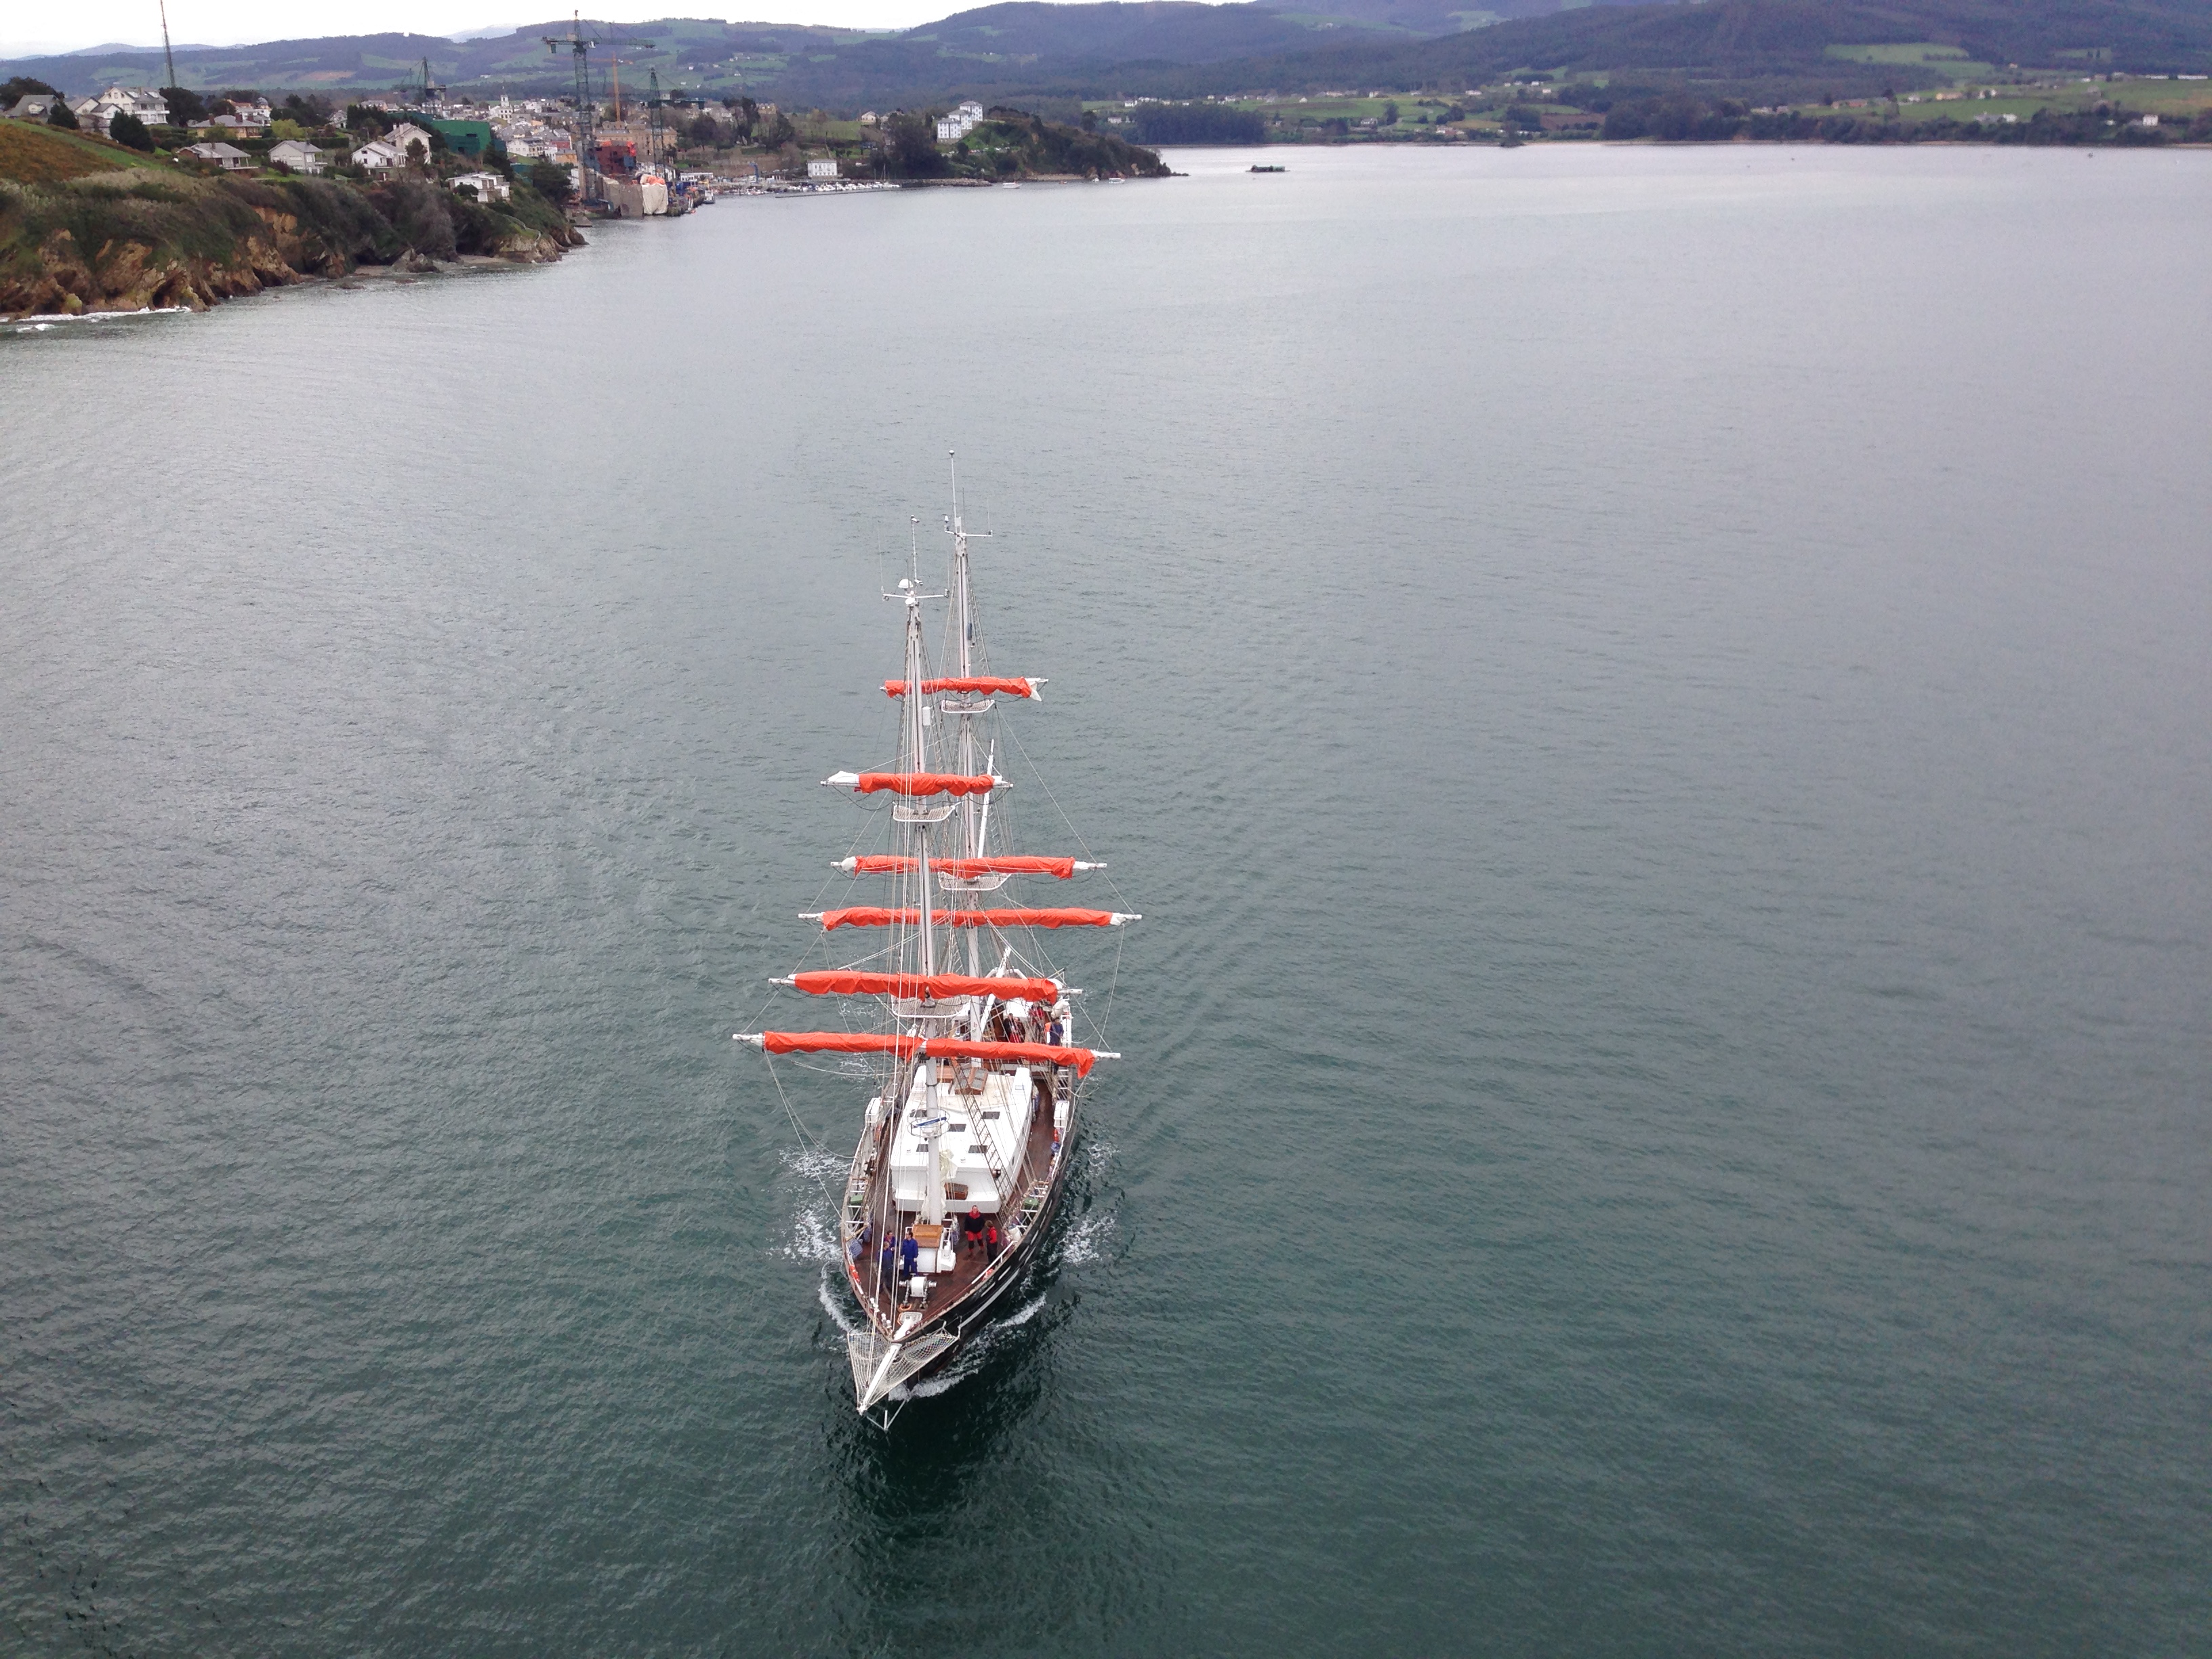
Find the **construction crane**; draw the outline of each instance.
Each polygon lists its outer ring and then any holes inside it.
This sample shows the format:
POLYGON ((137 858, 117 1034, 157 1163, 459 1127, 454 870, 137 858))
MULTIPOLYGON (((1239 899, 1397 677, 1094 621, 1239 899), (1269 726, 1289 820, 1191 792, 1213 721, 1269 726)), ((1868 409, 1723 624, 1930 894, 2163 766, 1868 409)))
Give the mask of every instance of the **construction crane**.
POLYGON ((401 89, 411 100, 417 101, 427 112, 433 106, 434 101, 448 88, 432 81, 428 59, 425 56, 421 61, 421 76, 419 83, 409 82, 401 89))
POLYGON ((635 60, 623 60, 617 55, 610 55, 608 59, 612 118, 618 125, 625 125, 625 120, 621 96, 619 74, 620 67, 626 63, 635 64, 635 60))
POLYGON ((595 175, 593 141, 594 112, 590 79, 589 52, 596 46, 653 46, 653 41, 625 38, 589 38, 582 28, 580 15, 574 15, 568 36, 540 38, 556 55, 565 46, 570 52, 574 66, 577 112, 576 150, 579 162, 580 197, 587 204, 604 198, 595 196, 592 181, 595 175))
MULTIPOLYGON (((164 47, 165 63, 168 77, 168 86, 173 88, 178 85, 166 15, 166 0, 161 0, 161 19, 164 47)), ((185 124, 180 118, 176 124, 181 125, 185 124)))
POLYGON ((669 158, 665 112, 667 102, 659 85, 657 70, 649 70, 650 92, 647 101, 648 114, 648 149, 650 158, 654 164, 665 167, 669 158))

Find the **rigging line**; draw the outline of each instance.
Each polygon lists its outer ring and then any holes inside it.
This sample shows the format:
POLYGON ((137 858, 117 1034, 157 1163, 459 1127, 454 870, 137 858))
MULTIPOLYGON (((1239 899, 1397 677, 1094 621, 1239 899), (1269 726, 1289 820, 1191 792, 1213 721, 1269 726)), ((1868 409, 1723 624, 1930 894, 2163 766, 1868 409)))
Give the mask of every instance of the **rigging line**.
MULTIPOLYGON (((1005 731, 1040 787, 1060 817, 1069 835, 1089 860, 1095 860, 1097 856, 1075 827, 1051 790, 1041 770, 1029 756, 1010 721, 1005 731)), ((1117 908, 1127 907, 1130 902, 1109 872, 1105 878, 1106 884, 1118 902, 1117 908)))
MULTIPOLYGON (((881 816, 872 811, 863 817, 848 845, 848 856, 857 855, 862 845, 884 821, 881 816)), ((811 908, 822 909, 829 890, 841 879, 841 874, 833 865, 831 872, 822 878, 811 908)), ((799 958, 802 967, 819 950, 827 957, 828 938, 826 933, 817 929, 816 936, 799 958)), ((755 1014, 756 1024, 776 1000, 773 988, 755 1014)), ((848 893, 860 878, 856 876, 843 877, 848 893)))
MULTIPOLYGON (((799 959, 800 965, 805 965, 814 955, 817 950, 822 950, 826 957, 827 934, 818 928, 799 959)), ((829 889, 840 878, 833 866, 832 873, 825 877, 818 888, 813 904, 814 908, 821 908, 829 889)), ((776 1000, 775 989, 772 986, 757 1009, 750 1023, 758 1025, 776 1000)), ((864 824, 848 848, 848 855, 857 850, 860 842, 867 833, 867 826, 864 824)), ((848 884, 858 878, 847 878, 848 884)))
MULTIPOLYGON (((788 1119, 803 1143, 811 1143, 813 1150, 819 1157, 835 1157, 825 1146, 809 1136, 799 1120, 783 1090, 772 1059, 769 1062, 769 1073, 788 1119)), ((838 1206, 818 1173, 813 1177, 823 1195, 833 1225, 842 1221, 838 1206)))
MULTIPOLYGON (((1115 956, 1109 982, 1105 1005, 1097 1025, 1099 1046, 1104 1046, 1116 991, 1124 940, 1117 936, 1115 956)), ((1115 930, 1118 934, 1124 930, 1115 930)))

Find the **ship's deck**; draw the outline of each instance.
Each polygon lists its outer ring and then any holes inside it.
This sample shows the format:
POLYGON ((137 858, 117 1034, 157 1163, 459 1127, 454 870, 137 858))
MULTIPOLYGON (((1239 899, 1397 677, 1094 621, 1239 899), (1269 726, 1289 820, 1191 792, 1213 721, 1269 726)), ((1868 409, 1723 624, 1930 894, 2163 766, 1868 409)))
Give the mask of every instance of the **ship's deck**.
MULTIPOLYGON (((924 1273, 929 1286, 926 1300, 915 1299, 883 1272, 881 1238, 872 1237, 865 1255, 848 1276, 862 1302, 871 1303, 884 1321, 894 1324, 908 1314, 921 1310, 926 1324, 966 1298, 984 1278, 991 1265, 985 1245, 963 1243, 959 1226, 967 1208, 957 1200, 947 1200, 944 1239, 954 1249, 951 1271, 924 1273)), ((1054 1176, 1054 1121, 1057 1087, 1047 1073, 1047 1099, 1031 1116, 1022 1160, 1007 1202, 998 1213, 985 1215, 985 1224, 997 1223, 1002 1240, 996 1260, 1005 1263, 1016 1253, 1006 1238, 1010 1224, 1017 1223, 1030 1194, 1049 1185, 1054 1176)), ((899 1235, 915 1217, 909 1212, 901 1216, 899 1235)), ((925 1234, 923 1257, 930 1255, 925 1234)))

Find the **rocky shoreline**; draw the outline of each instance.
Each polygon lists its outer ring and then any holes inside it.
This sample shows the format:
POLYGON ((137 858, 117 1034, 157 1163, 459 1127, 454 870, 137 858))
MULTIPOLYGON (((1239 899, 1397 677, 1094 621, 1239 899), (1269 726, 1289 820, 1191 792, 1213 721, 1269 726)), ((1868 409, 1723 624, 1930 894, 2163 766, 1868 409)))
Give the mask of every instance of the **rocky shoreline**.
POLYGON ((142 169, 29 184, 0 181, 0 315, 10 318, 208 307, 222 301, 314 277, 342 278, 367 265, 425 271, 466 259, 529 264, 555 260, 583 240, 558 210, 532 196, 502 211, 461 199, 425 180, 403 180, 368 189, 319 179, 253 179, 170 174, 142 169))

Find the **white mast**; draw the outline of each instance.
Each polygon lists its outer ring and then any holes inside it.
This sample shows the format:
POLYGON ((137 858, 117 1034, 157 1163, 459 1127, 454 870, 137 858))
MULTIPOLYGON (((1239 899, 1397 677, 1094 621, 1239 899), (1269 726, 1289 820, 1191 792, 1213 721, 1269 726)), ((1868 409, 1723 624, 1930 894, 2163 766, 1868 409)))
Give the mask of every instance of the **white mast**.
MULTIPOLYGON (((973 676, 975 623, 970 598, 968 538, 957 492, 957 452, 948 452, 951 471, 952 509, 945 526, 954 543, 953 621, 956 633, 957 673, 962 678, 973 676)), ((988 819, 988 799, 980 811, 974 796, 963 797, 962 806, 965 856, 971 859, 985 856, 984 842, 988 819)), ((973 715, 960 715, 959 769, 964 775, 975 774, 973 715)), ((980 973, 979 945, 972 928, 967 937, 968 973, 972 976, 980 973)))
MULTIPOLYGON (((921 612, 921 593, 919 580, 913 577, 901 580, 898 586, 906 605, 906 707, 905 769, 914 773, 929 770, 927 746, 927 707, 923 698, 924 662, 921 612)), ((914 1126, 921 1134, 927 1163, 923 1218, 941 1224, 945 1204, 939 1143, 945 1123, 936 1098, 935 1062, 924 1058, 916 1064, 916 1074, 925 1089, 919 1108, 924 1117, 914 1126)), ((923 812, 915 811, 906 818, 910 854, 915 858, 919 885, 920 974, 926 977, 934 972, 933 910, 929 842, 932 823, 923 812)))
MULTIPOLYGON (((906 605, 907 766, 910 772, 928 770, 926 745, 927 709, 922 692, 924 672, 919 584, 910 579, 900 581, 899 587, 906 605)), ((925 976, 934 972, 933 939, 931 896, 932 874, 929 866, 929 823, 917 812, 908 820, 910 852, 916 858, 920 883, 921 973, 925 976)))

